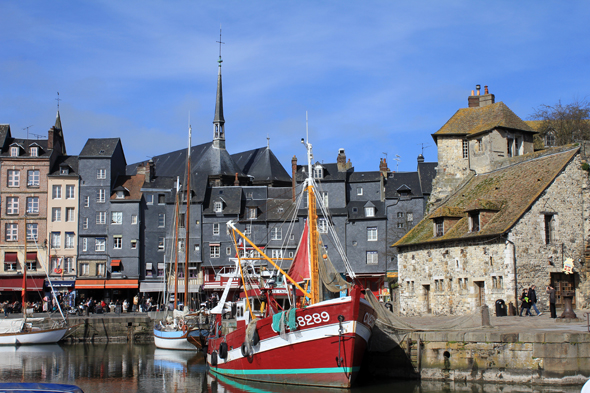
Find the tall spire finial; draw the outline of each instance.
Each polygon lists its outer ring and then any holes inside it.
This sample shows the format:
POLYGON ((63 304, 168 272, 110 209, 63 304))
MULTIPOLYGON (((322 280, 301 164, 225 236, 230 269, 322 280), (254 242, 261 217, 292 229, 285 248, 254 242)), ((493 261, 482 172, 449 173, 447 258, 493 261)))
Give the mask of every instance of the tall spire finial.
POLYGON ((59 103, 61 100, 59 97, 59 92, 57 92, 57 99, 56 97, 57 105, 57 109, 59 113, 59 103))
POLYGON ((222 60, 221 51, 221 45, 226 43, 224 43, 221 39, 222 35, 221 23, 220 26, 220 37, 219 41, 215 41, 219 43, 219 57, 218 64, 219 62, 219 67, 221 67, 222 60))
POLYGON ((266 137, 267 141, 267 148, 271 147, 270 146, 270 138, 268 134, 267 135, 267 139, 266 137))

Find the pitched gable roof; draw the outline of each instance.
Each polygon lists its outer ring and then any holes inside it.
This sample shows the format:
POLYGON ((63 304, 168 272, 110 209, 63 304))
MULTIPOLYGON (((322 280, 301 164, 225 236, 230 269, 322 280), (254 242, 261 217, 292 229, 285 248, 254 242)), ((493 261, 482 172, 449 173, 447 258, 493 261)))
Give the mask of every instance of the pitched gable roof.
POLYGON ((488 105, 482 107, 466 108, 459 109, 445 124, 442 128, 432 135, 435 140, 438 136, 453 135, 474 135, 497 128, 505 128, 519 130, 529 132, 536 132, 513 112, 502 102, 499 102, 494 104, 488 105))
POLYGON ((109 158, 113 156, 117 147, 120 143, 120 138, 92 138, 88 139, 79 156, 81 158, 89 158, 102 157, 109 158))
POLYGON ((265 147, 234 154, 231 156, 234 161, 241 171, 247 175, 253 176, 253 182, 270 182, 274 181, 291 182, 291 178, 269 147, 265 147))
POLYGON ((452 195, 434 212, 426 217, 393 246, 403 246, 453 240, 462 240, 485 236, 495 236, 500 235, 508 231, 536 201, 577 153, 579 149, 570 147, 566 149, 549 149, 544 151, 522 156, 531 158, 489 173, 476 175, 460 189, 452 195), (477 206, 484 207, 480 210, 492 210, 496 211, 490 221, 476 233, 469 232, 468 218, 467 211, 477 206), (450 212, 460 219, 443 237, 433 237, 433 219, 437 217, 443 217, 450 212))

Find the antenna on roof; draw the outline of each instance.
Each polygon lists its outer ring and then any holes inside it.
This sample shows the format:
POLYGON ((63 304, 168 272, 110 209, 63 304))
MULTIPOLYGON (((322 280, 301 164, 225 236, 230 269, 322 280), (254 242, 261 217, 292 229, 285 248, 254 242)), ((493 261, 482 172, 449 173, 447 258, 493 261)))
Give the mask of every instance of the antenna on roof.
POLYGON ((424 152, 424 149, 430 147, 430 145, 426 145, 425 147, 424 143, 421 143, 417 145, 421 145, 422 153, 421 152, 422 156, 424 152))
POLYGON ((381 153, 385 155, 385 159, 387 160, 388 153, 384 152, 381 153))
POLYGON ((57 109, 59 113, 59 104, 60 106, 59 102, 62 100, 59 98, 59 92, 57 92, 57 99, 56 97, 57 105, 57 109))
POLYGON ((220 37, 219 41, 215 41, 219 43, 219 58, 218 63, 219 61, 219 66, 221 67, 222 60, 221 51, 221 45, 226 43, 221 41, 222 34, 221 23, 220 26, 220 37))
POLYGON ((34 125, 29 125, 31 126, 24 127, 23 130, 26 130, 27 135, 27 139, 29 139, 29 128, 30 128, 34 125))
POLYGON ((400 156, 396 154, 394 159, 396 162, 396 172, 398 172, 399 164, 400 160, 401 162, 401 158, 400 156))
MULTIPOLYGON (((30 133, 32 135, 36 137, 37 139, 38 140, 43 137, 44 137, 44 135, 34 134, 35 133, 30 133)), ((27 133, 27 138, 28 140, 28 135, 29 133, 27 133)))

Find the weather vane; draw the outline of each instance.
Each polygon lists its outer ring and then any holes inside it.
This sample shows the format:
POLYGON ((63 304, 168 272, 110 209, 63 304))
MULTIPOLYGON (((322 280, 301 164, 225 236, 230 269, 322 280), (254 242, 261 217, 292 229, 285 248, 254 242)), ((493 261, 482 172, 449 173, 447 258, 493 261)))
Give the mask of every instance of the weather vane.
POLYGON ((59 112, 59 104, 60 106, 59 102, 62 100, 59 98, 59 92, 57 92, 57 99, 56 97, 57 105, 57 109, 59 112))
POLYGON ((221 41, 222 34, 221 23, 220 26, 220 37, 219 41, 215 41, 219 43, 219 59, 218 61, 220 64, 221 67, 222 58, 221 60, 221 45, 226 43, 221 41))

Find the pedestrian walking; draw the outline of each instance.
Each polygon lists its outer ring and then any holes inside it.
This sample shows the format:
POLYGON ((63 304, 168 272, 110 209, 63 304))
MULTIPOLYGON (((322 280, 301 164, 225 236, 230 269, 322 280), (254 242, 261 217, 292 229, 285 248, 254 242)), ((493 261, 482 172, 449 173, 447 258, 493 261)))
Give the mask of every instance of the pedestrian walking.
POLYGON ((549 296, 550 310, 550 317, 555 319, 556 318, 557 318, 556 314, 556 310, 555 301, 556 300, 555 293, 555 289, 550 285, 546 288, 546 292, 549 296))
POLYGON ((523 311, 525 311, 525 316, 533 316, 531 315, 530 310, 531 304, 528 292, 528 288, 525 288, 520 298, 521 302, 521 308, 519 316, 522 316, 523 311))
POLYGON ((538 309, 536 305, 537 301, 536 293, 535 289, 536 287, 535 285, 531 285, 531 286, 529 289, 529 297, 531 302, 531 306, 536 312, 538 317, 539 316, 543 314, 538 310, 538 309))
POLYGON ((139 302, 139 298, 138 295, 135 295, 133 299, 133 301, 132 312, 136 312, 138 309, 139 302))
POLYGON ((125 299, 123 303, 123 312, 126 313, 128 312, 128 309, 129 303, 127 299, 125 299))

